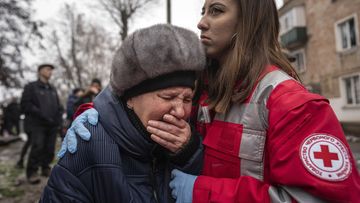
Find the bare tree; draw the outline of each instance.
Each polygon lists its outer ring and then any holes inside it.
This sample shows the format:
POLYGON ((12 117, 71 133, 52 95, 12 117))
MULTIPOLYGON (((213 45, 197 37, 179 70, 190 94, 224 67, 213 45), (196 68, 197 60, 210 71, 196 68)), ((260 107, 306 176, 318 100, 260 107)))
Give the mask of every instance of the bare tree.
POLYGON ((43 23, 33 21, 30 14, 31 10, 31 0, 27 1, 13 0, 0 0, 0 28, 1 32, 0 39, 0 85, 7 87, 21 87, 21 79, 24 78, 24 70, 28 69, 23 62, 24 58, 23 55, 23 51, 27 49, 31 49, 29 42, 35 39, 40 42, 42 36, 37 28, 43 23))
POLYGON ((133 16, 134 14, 138 12, 149 4, 158 2, 158 0, 99 0, 99 1, 105 10, 109 14, 111 18, 118 27, 119 28, 119 32, 122 41, 125 39, 128 33, 129 27, 129 21, 133 16))
POLYGON ((92 78, 98 78, 103 80, 107 80, 110 70, 110 63, 114 49, 113 43, 110 35, 100 26, 89 22, 85 19, 84 15, 77 12, 74 6, 66 5, 64 9, 64 16, 63 27, 53 32, 49 42, 55 47, 56 58, 57 62, 61 68, 60 73, 62 77, 57 77, 57 83, 65 84, 68 88, 79 87, 83 87, 89 83, 92 78))

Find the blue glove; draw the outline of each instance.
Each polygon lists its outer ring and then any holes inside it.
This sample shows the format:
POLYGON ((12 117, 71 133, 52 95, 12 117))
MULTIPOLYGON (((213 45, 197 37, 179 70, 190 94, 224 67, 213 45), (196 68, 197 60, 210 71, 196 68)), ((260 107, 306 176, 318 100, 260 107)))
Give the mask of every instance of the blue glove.
POLYGON ((61 158, 63 157, 67 150, 71 153, 75 153, 77 150, 77 141, 76 134, 78 134, 81 138, 82 139, 87 141, 90 140, 91 135, 87 128, 84 125, 84 123, 88 122, 93 125, 97 125, 98 121, 98 112, 93 108, 87 110, 78 116, 72 123, 71 127, 68 129, 63 141, 60 149, 57 155, 60 159, 61 158))
POLYGON ((176 198, 176 203, 191 203, 192 201, 194 183, 197 177, 197 176, 192 175, 184 173, 176 169, 173 169, 171 173, 172 177, 172 181, 170 181, 169 185, 172 190, 172 196, 175 200, 176 198))

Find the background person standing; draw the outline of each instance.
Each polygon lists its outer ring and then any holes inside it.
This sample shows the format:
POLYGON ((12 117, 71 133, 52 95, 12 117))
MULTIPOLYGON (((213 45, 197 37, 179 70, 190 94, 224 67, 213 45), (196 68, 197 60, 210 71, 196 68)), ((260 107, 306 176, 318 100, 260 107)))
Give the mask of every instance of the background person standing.
POLYGON ((73 119, 72 119, 75 112, 76 111, 75 106, 76 101, 84 94, 84 90, 81 88, 74 88, 72 92, 68 97, 66 107, 67 120, 71 123, 73 119))
POLYGON ((91 80, 91 82, 89 86, 82 95, 80 95, 78 99, 75 101, 74 106, 74 110, 76 113, 77 108, 81 105, 87 103, 92 102, 97 95, 101 92, 102 88, 101 82, 99 79, 95 78, 91 80))
POLYGON ((13 98, 12 98, 9 104, 4 109, 4 133, 12 135, 18 136, 20 132, 19 129, 20 111, 19 103, 18 102, 16 97, 15 97, 13 98))
POLYGON ((43 64, 38 67, 38 75, 39 79, 26 85, 24 89, 21 101, 21 106, 22 110, 25 115, 25 130, 29 137, 31 145, 31 149, 26 169, 26 175, 30 184, 35 184, 40 182, 37 172, 39 167, 41 167, 41 175, 48 176, 50 172, 50 164, 54 157, 56 139, 56 135, 61 124, 63 109, 60 103, 56 89, 49 82, 54 66, 50 64, 43 64))

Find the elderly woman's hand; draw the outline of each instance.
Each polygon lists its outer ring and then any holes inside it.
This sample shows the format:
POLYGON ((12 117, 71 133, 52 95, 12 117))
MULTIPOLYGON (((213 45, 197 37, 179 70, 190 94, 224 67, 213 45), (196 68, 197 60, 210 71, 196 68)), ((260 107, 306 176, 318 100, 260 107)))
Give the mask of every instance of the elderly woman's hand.
POLYGON ((191 129, 189 124, 185 120, 176 118, 175 116, 166 113, 163 117, 163 121, 159 121, 151 120, 148 123, 147 130, 151 135, 151 139, 170 151, 174 153, 179 151, 189 142, 191 135, 191 129))

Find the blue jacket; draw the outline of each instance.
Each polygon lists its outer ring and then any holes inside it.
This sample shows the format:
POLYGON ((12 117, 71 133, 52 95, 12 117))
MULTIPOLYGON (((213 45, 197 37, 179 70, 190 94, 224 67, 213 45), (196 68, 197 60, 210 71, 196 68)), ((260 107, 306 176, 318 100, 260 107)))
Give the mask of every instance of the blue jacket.
POLYGON ((66 105, 66 109, 67 119, 72 121, 72 118, 74 114, 76 109, 75 108, 75 102, 77 101, 78 97, 76 95, 72 94, 71 93, 68 97, 66 105))
MULTIPOLYGON (((170 179, 170 172, 175 167, 188 173, 195 174, 199 174, 202 164, 202 146, 200 140, 191 142, 192 147, 187 147, 179 154, 171 154, 152 141, 137 117, 134 118, 127 108, 113 95, 108 87, 101 92, 96 98, 94 102, 95 107, 99 113, 99 122, 97 126, 92 126, 86 122, 85 126, 91 131, 92 136, 90 141, 84 141, 78 138, 78 151, 74 154, 67 153, 58 163, 53 169, 50 177, 42 195, 40 202, 126 202, 133 202, 146 203, 159 202, 164 203, 173 201, 168 186, 170 179)), ((191 138, 196 137, 199 135, 193 135, 191 138)))

